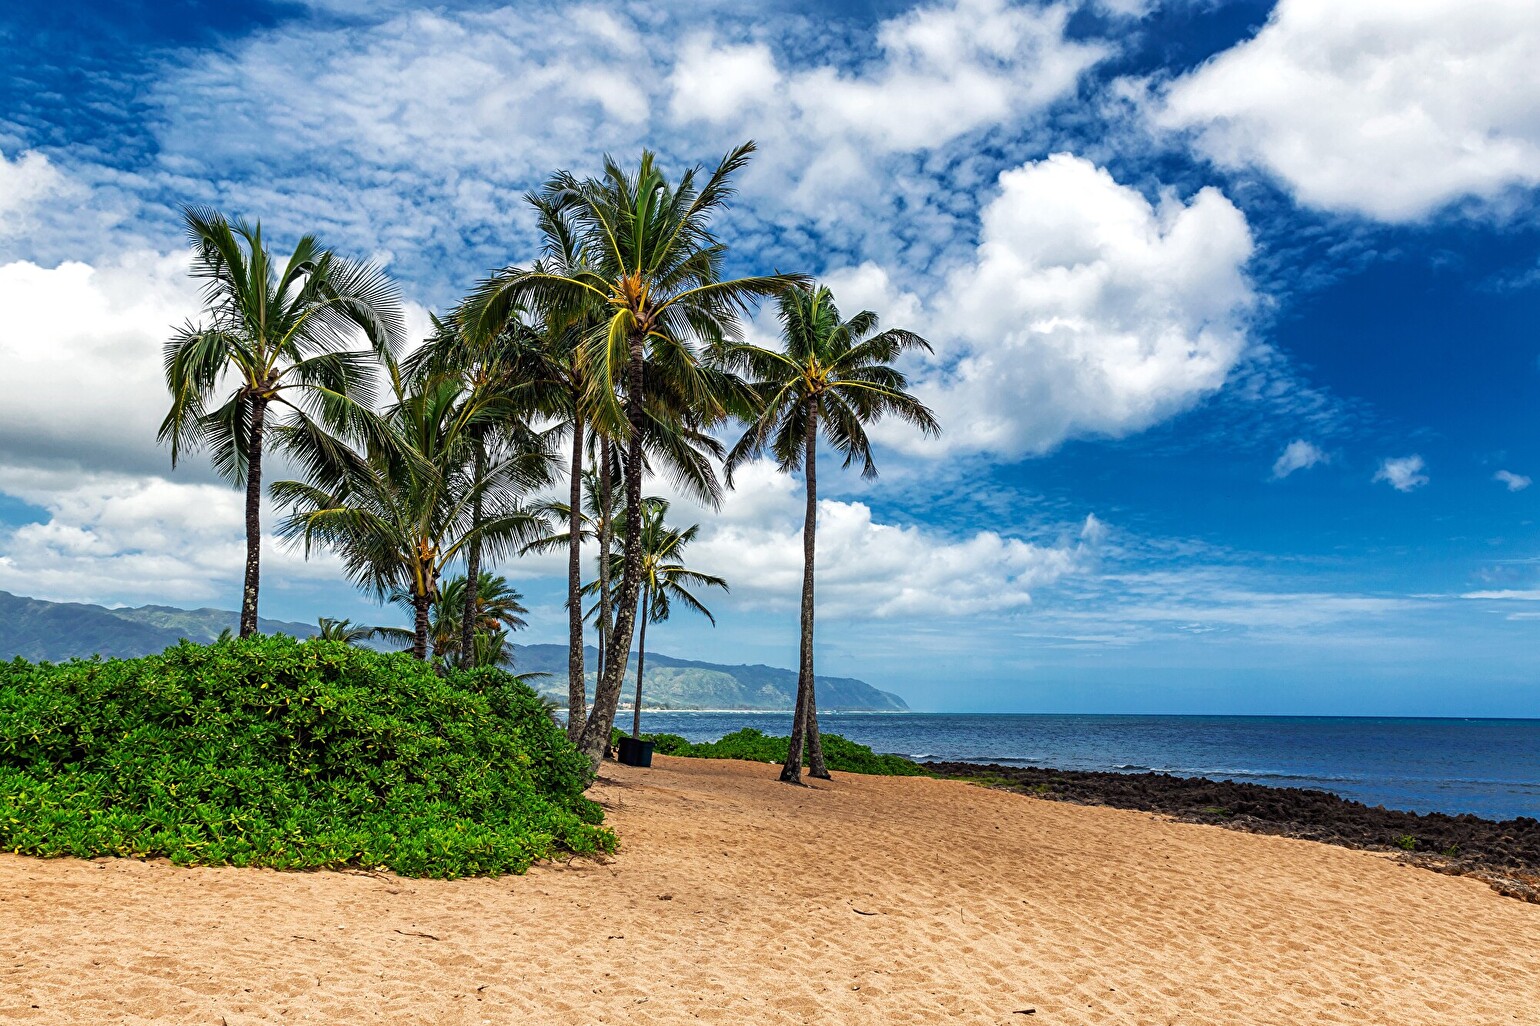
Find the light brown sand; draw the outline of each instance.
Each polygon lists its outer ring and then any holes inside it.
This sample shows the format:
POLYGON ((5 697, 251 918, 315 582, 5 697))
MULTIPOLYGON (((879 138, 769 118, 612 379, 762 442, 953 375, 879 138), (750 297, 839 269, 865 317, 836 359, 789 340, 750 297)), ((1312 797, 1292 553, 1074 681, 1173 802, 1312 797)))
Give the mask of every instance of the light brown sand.
POLYGON ((1378 856, 1312 843, 1167 822, 1142 813, 1057 804, 946 781, 845 776, 811 791, 776 784, 771 766, 660 758, 652 771, 609 766, 597 791, 624 843, 614 860, 539 868, 522 878, 440 882, 346 873, 177 868, 160 862, 0 859, 0 1021, 22 1023, 226 1023, 291 1022, 425 1024, 755 1023, 1244 1024, 1279 1023, 1540 1024, 1540 907, 1501 897, 1480 883, 1401 866, 1378 856))

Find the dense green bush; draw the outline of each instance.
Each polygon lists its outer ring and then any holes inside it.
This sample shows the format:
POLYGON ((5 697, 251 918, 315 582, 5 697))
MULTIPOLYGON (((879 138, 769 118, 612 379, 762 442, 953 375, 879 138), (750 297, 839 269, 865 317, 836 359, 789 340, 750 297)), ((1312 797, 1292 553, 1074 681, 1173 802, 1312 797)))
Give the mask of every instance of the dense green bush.
MULTIPOLYGON (((789 738, 766 735, 756 729, 746 728, 713 742, 693 743, 676 734, 642 734, 642 739, 654 741, 656 754, 712 759, 735 759, 783 764, 788 754, 789 738)), ((874 753, 870 748, 850 741, 837 734, 820 733, 826 765, 830 770, 875 775, 913 776, 928 774, 924 768, 900 756, 874 753)), ((613 732, 612 743, 617 744, 623 733, 617 730, 613 732)))
POLYGON ((388 868, 404 875, 445 877, 523 871, 538 857, 614 850, 598 806, 582 796, 591 771, 531 689, 496 670, 438 673, 404 654, 383 654, 336 643, 270 636, 203 646, 186 643, 143 659, 0 664, 0 850, 31 855, 166 857, 179 864, 221 863, 289 868, 353 865, 388 868))

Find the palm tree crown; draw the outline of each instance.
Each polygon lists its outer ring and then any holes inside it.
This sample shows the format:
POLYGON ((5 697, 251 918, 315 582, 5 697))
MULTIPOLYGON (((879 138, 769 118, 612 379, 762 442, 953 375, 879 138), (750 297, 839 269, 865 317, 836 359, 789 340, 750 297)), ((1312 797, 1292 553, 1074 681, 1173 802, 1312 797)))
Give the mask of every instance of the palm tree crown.
POLYGON ((228 220, 212 210, 188 207, 183 211, 187 237, 194 252, 192 274, 203 282, 206 320, 181 326, 164 348, 165 378, 173 402, 159 429, 159 439, 170 444, 173 467, 185 451, 207 447, 216 471, 246 492, 246 569, 241 618, 242 637, 256 632, 259 579, 261 462, 268 407, 282 406, 285 424, 304 425, 318 420, 333 428, 353 429, 366 419, 373 398, 374 355, 388 360, 404 339, 401 305, 395 286, 374 266, 346 260, 323 248, 313 235, 302 236, 286 263, 277 265, 265 246, 260 225, 228 220), (348 348, 360 331, 373 353, 348 348))

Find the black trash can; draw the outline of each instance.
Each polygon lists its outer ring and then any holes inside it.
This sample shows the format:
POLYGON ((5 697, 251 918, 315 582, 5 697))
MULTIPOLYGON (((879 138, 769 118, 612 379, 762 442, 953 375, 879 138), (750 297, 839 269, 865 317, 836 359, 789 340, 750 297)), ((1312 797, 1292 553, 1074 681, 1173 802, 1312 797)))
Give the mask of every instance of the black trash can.
POLYGON ((618 761, 623 764, 640 767, 650 768, 655 742, 624 736, 619 740, 618 749, 618 761))

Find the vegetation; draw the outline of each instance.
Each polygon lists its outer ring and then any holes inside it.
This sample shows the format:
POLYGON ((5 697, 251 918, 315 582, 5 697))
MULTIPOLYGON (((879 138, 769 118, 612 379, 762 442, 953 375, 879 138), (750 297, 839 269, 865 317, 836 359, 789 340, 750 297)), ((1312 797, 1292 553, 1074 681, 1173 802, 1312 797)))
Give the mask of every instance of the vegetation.
POLYGON ((292 431, 309 432, 324 424, 329 430, 361 430, 370 415, 376 356, 388 360, 404 340, 400 300, 395 286, 374 266, 348 261, 321 247, 315 236, 303 236, 281 269, 264 246, 260 223, 233 222, 208 209, 186 208, 183 218, 194 254, 192 275, 203 282, 207 320, 179 328, 165 347, 165 377, 173 402, 160 428, 160 439, 170 444, 173 467, 184 450, 208 447, 215 470, 237 487, 245 485, 246 560, 239 634, 246 638, 258 630, 261 474, 269 407, 280 407, 282 424, 292 431), (357 334, 362 334, 373 352, 348 349, 357 334), (219 394, 228 378, 232 383, 222 399, 219 394))
MULTIPOLYGON (((766 735, 756 729, 745 728, 713 742, 693 743, 676 734, 640 734, 642 740, 653 741, 656 754, 707 759, 732 759, 771 763, 785 763, 790 745, 790 738, 766 735)), ((925 768, 901 756, 875 753, 868 747, 852 742, 837 734, 825 734, 823 738, 826 763, 831 769, 868 775, 913 776, 931 775, 925 768)), ((617 744, 622 735, 617 729, 612 736, 612 744, 617 744)))
POLYGON ((382 654, 335 642, 273 636, 202 646, 185 643, 156 656, 127 660, 0 664, 0 837, 0 849, 30 855, 166 857, 177 863, 300 868, 331 866, 386 868, 405 875, 449 877, 524 871, 536 858, 614 850, 614 836, 600 826, 601 809, 581 794, 592 778, 589 766, 528 687, 496 670, 451 671, 444 675, 405 654, 382 654))
POLYGON ((748 372, 759 409, 742 439, 727 456, 726 471, 730 483, 735 466, 768 450, 783 472, 803 471, 806 491, 803 537, 804 570, 801 595, 799 684, 790 742, 780 779, 800 784, 804 740, 808 749, 811 776, 825 778, 829 775, 817 725, 814 662, 815 543, 817 512, 817 447, 820 436, 844 457, 844 467, 860 462, 864 478, 878 474, 865 427, 886 416, 895 416, 932 435, 940 429, 930 411, 908 392, 907 378, 890 364, 905 352, 914 349, 931 350, 928 341, 901 328, 875 333, 879 318, 869 310, 843 321, 828 288, 795 287, 782 293, 778 300, 784 347, 781 352, 751 345, 736 345, 729 350, 732 361, 748 372))
MULTIPOLYGON (((585 335, 583 346, 587 375, 585 400, 593 422, 623 445, 625 515, 635 524, 641 517, 644 458, 649 438, 685 456, 674 461, 712 499, 719 493, 711 466, 689 459, 677 444, 735 412, 746 412, 750 397, 711 362, 712 354, 737 335, 740 318, 753 303, 803 281, 799 276, 768 275, 726 280, 722 275, 726 249, 711 231, 711 220, 732 194, 731 178, 745 165, 754 147, 748 143, 727 154, 703 184, 696 184, 700 168, 685 172, 676 185, 658 168, 654 154, 645 151, 634 173, 608 158, 601 178, 581 180, 565 171, 554 174, 544 190, 545 202, 584 259, 577 266, 510 268, 489 277, 471 296, 465 311, 474 338, 503 331, 518 309, 571 311, 604 303, 606 316, 585 335)), ((578 743, 597 765, 609 741, 641 594, 641 532, 633 532, 624 542, 615 618, 593 704, 578 743)))

